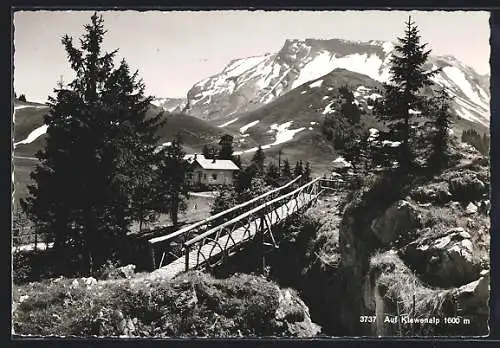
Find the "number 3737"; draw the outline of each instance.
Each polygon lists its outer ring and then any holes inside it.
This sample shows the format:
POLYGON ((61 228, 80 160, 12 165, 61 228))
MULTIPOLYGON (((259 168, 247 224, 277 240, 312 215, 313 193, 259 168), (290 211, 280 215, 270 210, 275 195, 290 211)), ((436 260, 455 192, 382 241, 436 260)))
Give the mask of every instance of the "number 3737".
POLYGON ((360 316, 360 323, 372 323, 376 321, 376 316, 360 316))

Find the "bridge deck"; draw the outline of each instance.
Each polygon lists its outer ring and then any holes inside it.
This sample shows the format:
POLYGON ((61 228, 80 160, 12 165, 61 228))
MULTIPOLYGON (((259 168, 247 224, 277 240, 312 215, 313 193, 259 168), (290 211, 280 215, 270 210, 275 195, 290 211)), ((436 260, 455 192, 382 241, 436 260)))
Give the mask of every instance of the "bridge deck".
MULTIPOLYGON (((198 252, 200 254, 199 260, 201 262, 209 257, 209 255, 216 256, 225 250, 228 250, 236 245, 240 245, 253 238, 260 227, 260 219, 258 218, 251 221, 244 226, 238 228, 231 233, 222 236, 215 242, 211 242, 204 245, 200 249, 196 248, 190 251, 189 258, 189 265, 191 269, 197 265, 198 252), (213 250, 215 248, 218 250, 213 250)), ((292 214, 306 205, 313 199, 313 195, 309 194, 303 194, 295 200, 291 200, 285 204, 278 207, 273 211, 265 215, 265 219, 270 226, 274 225, 285 217, 292 214)), ((185 268, 185 257, 181 257, 167 265, 152 272, 163 278, 171 279, 178 274, 184 272, 185 268)))

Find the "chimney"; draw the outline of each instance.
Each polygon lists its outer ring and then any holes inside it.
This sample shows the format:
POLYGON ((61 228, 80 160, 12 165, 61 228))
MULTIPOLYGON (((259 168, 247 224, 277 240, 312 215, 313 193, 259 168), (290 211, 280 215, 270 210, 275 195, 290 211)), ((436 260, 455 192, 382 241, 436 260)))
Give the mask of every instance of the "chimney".
POLYGON ((198 159, 197 158, 197 154, 195 152, 194 156, 194 160, 198 159))

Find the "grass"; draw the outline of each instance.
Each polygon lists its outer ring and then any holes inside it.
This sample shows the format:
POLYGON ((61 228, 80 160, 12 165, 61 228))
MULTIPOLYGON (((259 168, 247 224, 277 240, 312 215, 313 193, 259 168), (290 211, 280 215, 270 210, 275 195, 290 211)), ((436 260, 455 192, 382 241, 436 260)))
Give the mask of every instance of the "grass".
MULTIPOLYGON (((247 275, 236 275, 226 279, 218 280, 199 272, 190 272, 170 281, 141 279, 136 281, 124 280, 100 281, 91 285, 85 285, 85 279, 81 280, 59 278, 15 287, 13 294, 14 308, 13 323, 16 334, 24 335, 89 336, 168 337, 230 337, 253 336, 279 336, 291 334, 286 323, 300 322, 304 320, 305 314, 302 307, 289 302, 284 307, 280 300, 281 291, 276 284, 259 277, 247 275)), ((292 290, 292 299, 296 294, 292 290)))
MULTIPOLYGON (((452 290, 433 289, 425 286, 399 258, 396 254, 389 251, 390 252, 377 253, 370 258, 369 271, 368 276, 374 281, 371 285, 377 287, 389 311, 392 309, 392 313, 385 313, 395 315, 407 315, 412 318, 429 318, 434 316, 440 318, 453 314, 450 310, 452 298, 452 290), (394 311, 397 305, 398 310, 394 311)), ((414 331, 409 333, 414 335, 433 334, 427 331, 433 327, 419 327, 414 331)))

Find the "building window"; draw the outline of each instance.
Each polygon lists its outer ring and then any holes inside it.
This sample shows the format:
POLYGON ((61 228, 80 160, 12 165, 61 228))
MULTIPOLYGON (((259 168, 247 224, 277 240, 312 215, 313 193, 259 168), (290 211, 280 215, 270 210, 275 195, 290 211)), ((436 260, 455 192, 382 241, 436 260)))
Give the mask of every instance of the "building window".
POLYGON ((206 180, 207 179, 207 175, 205 172, 203 175, 203 179, 206 180))
POLYGON ((212 173, 212 178, 215 182, 217 179, 217 174, 215 173, 213 175, 212 173))

